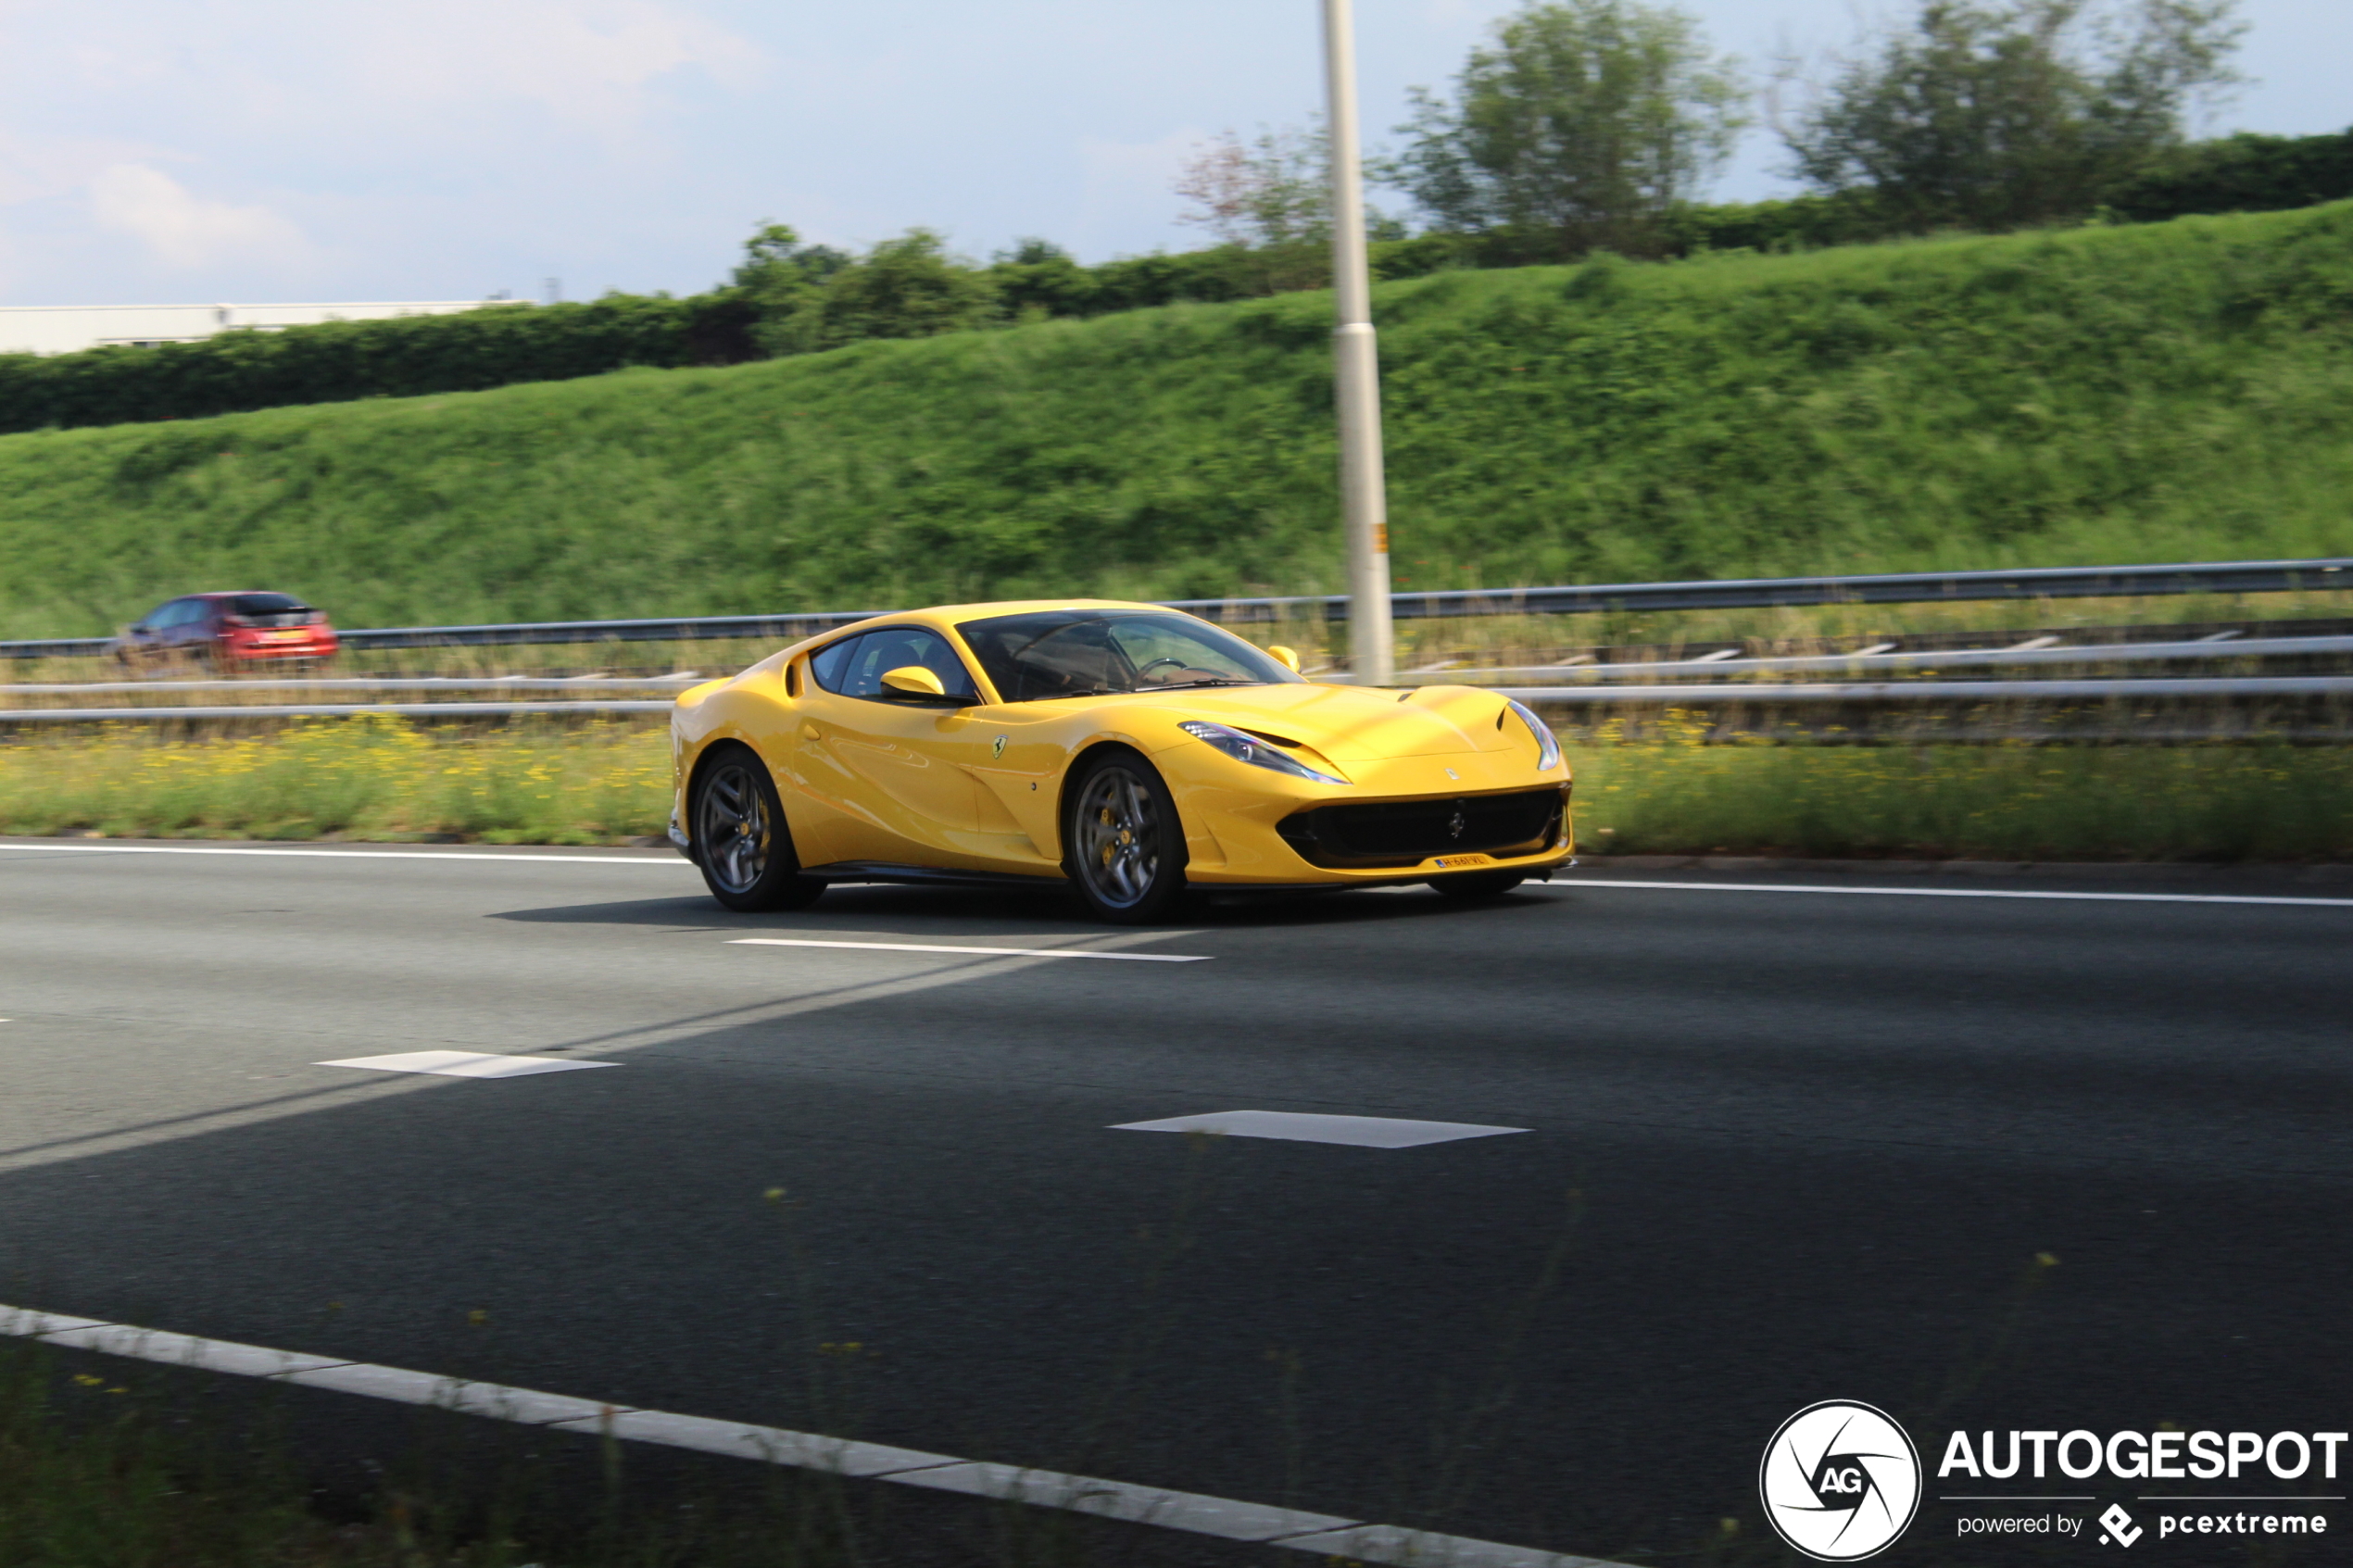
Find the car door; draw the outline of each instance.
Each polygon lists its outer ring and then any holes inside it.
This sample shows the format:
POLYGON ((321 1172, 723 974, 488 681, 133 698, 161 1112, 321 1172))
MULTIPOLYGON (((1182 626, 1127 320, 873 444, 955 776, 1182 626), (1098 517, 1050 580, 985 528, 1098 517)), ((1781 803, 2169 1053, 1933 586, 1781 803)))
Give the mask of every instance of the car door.
POLYGON ((970 868, 981 862, 993 834, 983 832, 981 791, 969 768, 987 757, 990 733, 971 713, 979 697, 972 676, 947 639, 925 627, 882 628, 820 654, 810 662, 813 679, 800 702, 800 746, 812 753, 802 772, 824 810, 825 848, 832 859, 970 868), (924 700, 891 692, 881 684, 884 673, 908 666, 921 666, 937 676, 951 700, 924 700))
POLYGON ((170 624, 183 601, 172 600, 160 605, 130 627, 126 633, 126 645, 132 655, 153 655, 166 648, 170 624))
POLYGON ((222 608, 221 601, 200 597, 193 597, 185 601, 182 622, 175 633, 175 648, 193 660, 207 660, 218 653, 219 620, 222 608))
POLYGON ((157 652, 168 656, 182 655, 189 651, 192 636, 202 619, 204 601, 191 597, 178 600, 166 607, 156 625, 157 635, 154 646, 157 652))

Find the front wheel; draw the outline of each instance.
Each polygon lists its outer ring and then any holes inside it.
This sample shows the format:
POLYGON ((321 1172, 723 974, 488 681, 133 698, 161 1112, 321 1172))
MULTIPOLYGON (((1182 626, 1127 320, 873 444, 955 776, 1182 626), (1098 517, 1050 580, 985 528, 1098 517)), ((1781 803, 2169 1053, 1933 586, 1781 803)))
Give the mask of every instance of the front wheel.
POLYGON ((808 907, 825 890, 824 882, 801 876, 777 792, 764 765, 747 748, 731 746, 698 774, 690 806, 695 859, 713 897, 729 909, 748 912, 808 907))
POLYGON ((1428 885, 1441 895, 1454 899, 1466 901, 1491 899, 1509 893, 1525 880, 1524 873, 1509 872, 1466 873, 1431 880, 1428 885))
POLYGON ((1092 913, 1101 920, 1122 923, 1146 923, 1166 917, 1185 892, 1185 837, 1174 798, 1157 771, 1135 754, 1114 750, 1088 765, 1069 795, 1064 825, 1065 863, 1072 881, 1092 913))

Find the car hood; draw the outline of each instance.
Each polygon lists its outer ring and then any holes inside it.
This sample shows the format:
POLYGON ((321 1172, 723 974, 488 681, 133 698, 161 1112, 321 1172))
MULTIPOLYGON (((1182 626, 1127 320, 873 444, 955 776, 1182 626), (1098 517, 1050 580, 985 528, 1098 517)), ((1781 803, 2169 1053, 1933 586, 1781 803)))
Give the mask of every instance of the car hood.
POLYGON ((1404 692, 1312 684, 1201 689, 1150 697, 1155 708, 1183 708, 1185 713, 1307 746, 1336 762, 1507 750, 1515 742, 1498 725, 1504 700, 1493 693, 1463 686, 1432 686, 1404 692))

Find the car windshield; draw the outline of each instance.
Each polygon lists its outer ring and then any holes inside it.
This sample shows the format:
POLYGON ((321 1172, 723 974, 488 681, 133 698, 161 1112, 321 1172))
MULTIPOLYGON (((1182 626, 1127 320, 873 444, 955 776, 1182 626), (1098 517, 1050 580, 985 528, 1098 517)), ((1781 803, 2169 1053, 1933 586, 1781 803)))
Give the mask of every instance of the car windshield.
POLYGON ((957 628, 1006 702, 1213 686, 1299 683, 1302 677, 1239 637, 1190 617, 1166 612, 1068 609, 995 617, 959 624, 957 628))
POLYGON ((231 613, 242 616, 265 616, 308 612, 310 608, 298 599, 279 593, 253 593, 235 596, 231 604, 231 613))

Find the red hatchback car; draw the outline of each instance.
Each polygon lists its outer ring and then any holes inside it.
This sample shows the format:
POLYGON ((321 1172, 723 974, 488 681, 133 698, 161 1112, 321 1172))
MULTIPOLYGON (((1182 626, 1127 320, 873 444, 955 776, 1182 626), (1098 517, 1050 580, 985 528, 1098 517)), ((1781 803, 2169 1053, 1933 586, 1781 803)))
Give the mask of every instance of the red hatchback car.
POLYGON ((288 595, 267 592, 195 594, 169 601, 129 628, 116 649, 119 660, 130 666, 180 659, 213 663, 224 668, 258 661, 290 659, 322 660, 337 652, 340 641, 324 614, 288 595))

